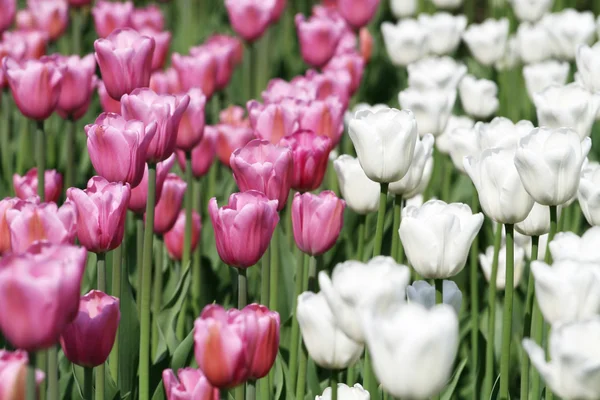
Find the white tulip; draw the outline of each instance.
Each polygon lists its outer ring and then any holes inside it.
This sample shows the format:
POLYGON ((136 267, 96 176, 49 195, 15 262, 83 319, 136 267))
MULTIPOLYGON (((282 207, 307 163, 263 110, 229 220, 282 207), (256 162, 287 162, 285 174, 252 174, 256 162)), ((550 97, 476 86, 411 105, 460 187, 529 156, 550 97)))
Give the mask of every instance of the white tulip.
MULTIPOLYGON (((523 248, 515 245, 514 250, 514 287, 518 286, 521 279, 525 264, 525 252, 523 248)), ((504 290, 506 285, 506 247, 502 246, 498 254, 498 266, 496 284, 497 289, 504 290)), ((491 277, 494 252, 493 246, 486 248, 486 252, 479 255, 479 263, 486 279, 489 283, 491 277)))
POLYGON ((542 20, 550 38, 553 48, 553 53, 559 58, 565 60, 573 60, 578 46, 584 44, 589 44, 593 41, 595 34, 595 25, 594 16, 591 11, 580 12, 569 8, 556 13, 546 15, 542 20))
MULTIPOLYGON (((549 233, 550 229, 550 211, 549 207, 536 203, 534 203, 533 207, 526 219, 519 223, 515 224, 515 230, 523 235, 532 236, 540 236, 549 233)), ((558 207, 558 216, 560 216, 561 208, 563 207, 558 207)))
POLYGON ((405 302, 405 289, 410 280, 410 270, 406 266, 398 264, 390 257, 379 256, 372 259, 367 264, 357 261, 347 261, 339 264, 333 269, 331 280, 324 270, 319 273, 319 282, 321 293, 327 301, 330 308, 335 311, 334 317, 336 324, 348 337, 357 342, 363 343, 365 339, 363 328, 359 321, 360 314, 370 307, 382 296, 388 298, 397 303, 405 302))
POLYGON ((519 25, 516 35, 516 41, 518 50, 522 60, 525 64, 529 64, 541 62, 550 59, 552 56, 553 47, 548 36, 545 26, 541 23, 531 24, 527 23, 523 23, 519 25))
POLYGON ((439 8, 440 9, 449 9, 453 10, 461 6, 463 2, 463 0, 431 0, 435 7, 439 8))
POLYGON ((427 54, 427 29, 413 19, 400 20, 396 25, 385 21, 381 25, 381 30, 386 50, 390 59, 395 66, 405 66, 422 58, 427 54))
POLYGON ((600 91, 600 42, 591 47, 584 45, 579 46, 576 56, 578 82, 583 86, 593 93, 600 91))
POLYGON ((475 122, 470 118, 466 116, 459 116, 451 115, 449 119, 445 129, 443 133, 436 138, 436 146, 439 151, 445 154, 450 154, 452 147, 452 143, 449 137, 451 132, 452 132, 456 129, 460 129, 462 128, 469 129, 473 128, 475 122))
POLYGON ((504 18, 499 20, 487 19, 481 24, 471 24, 467 29, 463 35, 463 39, 466 43, 475 59, 480 63, 487 66, 491 66, 502 58, 505 52, 507 44, 509 29, 509 23, 508 19, 504 18))
POLYGON ((466 173, 463 162, 465 157, 479 154, 480 151, 478 137, 478 126, 479 122, 470 128, 464 127, 455 129, 447 135, 447 140, 449 144, 449 154, 454 165, 461 173, 466 173))
POLYGON ((516 17, 521 21, 534 22, 540 20, 551 8, 554 0, 509 0, 511 4, 516 17))
POLYGON ((461 81, 459 85, 459 94, 464 111, 469 115, 477 119, 487 119, 496 112, 499 106, 498 93, 498 87, 494 81, 483 79, 478 79, 470 75, 466 75, 461 81))
POLYGON ((396 19, 404 18, 412 16, 416 14, 418 4, 418 0, 390 0, 390 6, 392 13, 396 19))
POLYGON ((578 191, 578 197, 580 206, 585 217, 588 223, 593 226, 597 226, 600 225, 600 165, 596 162, 590 162, 582 171, 578 191))
POLYGON ((426 90, 433 89, 443 91, 455 91, 459 82, 467 72, 467 68, 464 64, 456 62, 453 58, 447 56, 441 57, 434 56, 425 58, 407 66, 408 78, 409 87, 419 90, 426 90))
MULTIPOLYGON (((417 303, 429 309, 433 308, 436 303, 436 288, 428 282, 423 280, 414 281, 414 282, 406 288, 408 303, 417 303)), ((452 307, 458 315, 462 304, 462 293, 454 281, 448 280, 443 280, 442 295, 442 302, 452 307)))
POLYGON ((421 139, 417 140, 411 165, 405 176, 400 180, 389 184, 388 191, 396 195, 404 195, 413 191, 418 187, 422 179, 426 163, 432 157, 434 142, 434 138, 432 134, 427 134, 421 139))
MULTIPOLYGON (((338 383, 338 400, 369 400, 370 396, 369 392, 363 388, 360 384, 356 383, 352 388, 342 383, 338 383)), ((314 400, 332 400, 332 391, 331 387, 327 387, 321 396, 316 396, 314 400)))
POLYGON ((569 72, 569 64, 566 62, 560 62, 552 60, 534 64, 531 64, 523 67, 523 74, 527 91, 530 99, 533 99, 534 95, 553 85, 564 85, 567 80, 569 72))
POLYGON ((563 86, 553 85, 540 92, 534 94, 533 101, 536 107, 539 125, 551 128, 569 127, 575 129, 579 135, 580 139, 590 136, 593 123, 600 108, 600 94, 592 94, 577 83, 573 83, 563 86))
POLYGON ((521 56, 517 44, 517 40, 515 35, 510 35, 508 38, 504 53, 500 59, 494 63, 494 67, 499 71, 503 71, 512 69, 516 67, 521 61, 521 56))
POLYGON ((584 320, 600 313, 600 266, 596 264, 587 264, 570 260, 555 261, 552 267, 540 261, 532 261, 531 268, 535 283, 535 295, 541 311, 546 321, 553 324, 584 320))
POLYGON ((456 91, 443 91, 438 89, 420 90, 408 87, 406 90, 399 92, 399 102, 402 108, 407 110, 411 110, 416 119, 419 133, 423 136, 427 133, 432 133, 435 137, 443 132, 450 116, 456 99, 456 91))
POLYGON ((453 16, 452 14, 444 12, 439 12, 432 15, 426 14, 420 14, 418 18, 419 22, 428 30, 428 49, 432 54, 441 55, 451 54, 455 51, 460 43, 461 37, 467 26, 467 18, 463 15, 459 15, 453 16))
POLYGON ((411 164, 418 135, 417 124, 415 117, 411 111, 392 109, 383 109, 374 113, 368 110, 358 112, 349 124, 349 135, 355 147, 358 160, 366 175, 372 180, 378 182, 396 182, 405 176, 411 164))
POLYGON ((424 202, 424 198, 422 194, 418 194, 414 196, 406 199, 405 198, 403 210, 408 207, 420 207, 424 202))
POLYGON ((600 346, 597 341, 600 336, 600 318, 596 317, 585 321, 562 325, 551 330, 548 349, 550 361, 546 361, 546 352, 532 340, 527 338, 523 340, 522 344, 532 363, 539 372, 550 389, 563 399, 596 400, 600 397, 600 346))
POLYGON ((408 258, 411 264, 420 275, 428 279, 433 278, 438 279, 452 277, 461 271, 464 267, 472 241, 480 230, 484 218, 482 213, 473 214, 469 206, 465 204, 457 203, 448 204, 438 200, 430 200, 418 208, 414 207, 406 208, 400 225, 399 234, 408 258))
POLYGON ((363 320, 369 350, 371 355, 374 371, 384 390, 394 397, 408 399, 426 399, 438 394, 449 380, 457 353, 459 340, 458 318, 452 307, 444 304, 436 306, 429 310, 418 304, 411 303, 401 306, 393 305, 386 307, 374 307, 370 313, 365 313, 363 320))
POLYGON ((600 227, 594 226, 586 231, 580 238, 576 233, 568 232, 558 232, 550 244, 550 250, 554 261, 570 260, 581 263, 591 263, 600 264, 600 227))
POLYGON ((489 123, 477 123, 475 126, 477 134, 478 144, 480 151, 487 149, 494 148, 510 149, 511 150, 516 149, 521 139, 529 134, 534 129, 534 125, 530 121, 524 120, 514 123, 509 119, 502 117, 496 117, 489 123))
MULTIPOLYGON (((427 160, 424 168, 422 177, 419 183, 415 189, 406 193, 405 193, 404 197, 407 199, 415 198, 417 196, 422 196, 428 185, 431 179, 433 171, 433 166, 434 158, 432 153, 427 160)), ((421 204, 423 203, 421 200, 421 204)))
POLYGON ((378 211, 380 192, 380 184, 369 179, 365 174, 358 160, 348 155, 340 155, 334 162, 334 168, 337 174, 341 194, 346 202, 347 206, 355 212, 364 215, 378 211))
POLYGON ((358 103, 350 110, 345 112, 344 118, 344 122, 345 126, 348 126, 350 122, 358 112, 368 110, 375 113, 381 110, 387 109, 391 108, 387 105, 382 103, 371 105, 367 103, 358 103))
POLYGON ((296 313, 303 340, 310 356, 318 366, 328 369, 344 369, 354 364, 360 357, 364 349, 364 344, 356 342, 347 337, 336 324, 334 315, 322 293, 305 292, 298 296, 296 313))

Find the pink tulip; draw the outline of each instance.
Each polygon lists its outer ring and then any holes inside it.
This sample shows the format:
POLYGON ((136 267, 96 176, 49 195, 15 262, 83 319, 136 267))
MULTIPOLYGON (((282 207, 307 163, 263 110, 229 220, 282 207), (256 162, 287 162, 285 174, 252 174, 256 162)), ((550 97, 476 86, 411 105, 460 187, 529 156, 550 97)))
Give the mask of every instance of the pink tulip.
POLYGON ((35 26, 48 34, 50 40, 55 41, 65 32, 69 21, 69 12, 67 0, 27 0, 28 8, 32 15, 35 22, 35 26))
POLYGON ((309 101, 314 99, 314 95, 312 92, 312 85, 310 88, 303 85, 297 85, 298 80, 293 83, 276 78, 271 80, 268 84, 266 89, 261 95, 266 104, 282 103, 284 100, 291 99, 298 101, 309 101))
POLYGON ((167 56, 171 42, 172 34, 168 31, 157 31, 150 28, 143 28, 139 30, 139 33, 145 36, 153 38, 155 42, 155 48, 153 53, 151 70, 153 71, 162 69, 166 61, 167 56))
POLYGON ((80 298, 78 313, 75 319, 66 326, 60 337, 60 342, 64 353, 68 360, 77 365, 91 368, 103 364, 107 359, 114 344, 121 315, 119 308, 119 299, 97 290, 93 290, 80 298))
MULTIPOLYGON (((131 194, 128 208, 135 213, 142 216, 146 209, 148 182, 148 166, 146 163, 142 179, 139 185, 131 190, 131 194)), ((166 160, 157 164, 156 169, 156 198, 155 205, 161 197, 164 182, 170 170, 175 162, 175 156, 174 154, 166 160)))
POLYGON ((124 94, 131 93, 134 89, 145 87, 149 85, 155 43, 154 39, 140 34, 136 31, 128 28, 114 30, 106 39, 99 39, 94 42, 95 54, 107 92, 114 99, 119 101, 124 94))
POLYGON ((134 8, 133 4, 130 0, 124 3, 98 0, 92 10, 92 13, 94 21, 96 32, 100 38, 104 38, 110 35, 113 31, 131 26, 132 15, 134 8))
POLYGON ((343 122, 344 112, 344 108, 337 98, 331 97, 324 101, 318 100, 313 102, 305 108, 302 118, 299 125, 303 129, 311 130, 319 135, 329 137, 332 141, 333 147, 339 143, 344 127, 343 122))
POLYGON ((358 45, 358 41, 356 33, 353 31, 346 25, 339 42, 335 53, 336 55, 343 54, 349 52, 356 52, 358 45))
POLYGON ((373 51, 374 41, 373 37, 367 27, 362 27, 359 33, 360 43, 359 49, 365 63, 367 63, 370 61, 373 51))
POLYGON ((307 79, 310 81, 314 88, 315 94, 315 99, 320 100, 326 100, 330 97, 336 97, 341 103, 343 108, 346 109, 348 105, 350 97, 351 77, 349 73, 345 70, 331 71, 333 70, 326 71, 319 73, 313 70, 309 70, 306 74, 307 79))
POLYGON ((186 91, 195 87, 200 88, 207 98, 211 98, 216 88, 218 63, 216 59, 211 52, 203 51, 191 56, 183 56, 177 53, 173 53, 172 58, 172 64, 178 75, 181 86, 186 91))
POLYGON ((158 235, 162 235, 169 231, 172 228, 176 221, 183 202, 183 200, 187 186, 186 182, 174 173, 169 173, 164 181, 161 194, 155 207, 154 232, 158 235))
POLYGON ((298 34, 302 57, 307 64, 319 68, 325 65, 333 56, 345 26, 343 20, 337 18, 335 19, 312 16, 307 21, 302 14, 297 14, 295 18, 296 27, 298 34))
POLYGON ((164 370, 162 374, 163 384, 165 388, 166 396, 167 400, 219 400, 219 390, 210 384, 200 369, 185 368, 177 370, 177 377, 171 368, 164 370))
POLYGON ((4 31, 11 27, 16 14, 17 4, 16 0, 0 0, 0 9, 3 11, 0 15, 0 35, 4 31))
POLYGON ((37 120, 44 120, 48 118, 57 106, 60 94, 62 79, 62 68, 56 66, 50 59, 42 60, 29 60, 20 62, 16 61, 6 56, 3 61, 3 70, 9 84, 13 98, 22 114, 29 118, 37 120))
POLYGON ((28 9, 17 10, 16 17, 16 26, 17 30, 27 31, 36 29, 36 22, 34 18, 33 13, 28 9))
POLYGON ((136 119, 148 124, 156 121, 157 127, 156 133, 148 148, 146 159, 149 162, 156 163, 164 160, 171 156, 175 150, 179 125, 181 119, 188 106, 190 99, 188 95, 178 98, 172 95, 160 95, 147 88, 135 89, 130 95, 125 95, 121 98, 122 114, 127 120, 136 119))
MULTIPOLYGON (((192 149, 191 154, 192 172, 195 178, 199 178, 207 174, 211 167, 214 161, 216 153, 216 142, 218 135, 218 130, 212 126, 205 126, 204 134, 200 142, 192 149)), ((177 159, 180 167, 185 173, 186 165, 186 153, 178 149, 177 154, 177 159)))
POLYGON ((146 126, 141 121, 133 120, 126 120, 118 114, 110 113, 102 113, 96 120, 94 124, 86 125, 87 143, 88 150, 92 164, 99 175, 111 182, 128 182, 133 189, 140 184, 144 171, 146 157, 149 145, 156 133, 157 125, 153 122, 146 126))
MULTIPOLYGON (((13 352, 6 350, 0 350, 0 398, 4 400, 17 400, 26 398, 26 380, 27 368, 29 361, 27 351, 19 350, 13 352)), ((45 374, 41 371, 36 369, 35 375, 36 385, 38 389, 44 378, 45 374)))
POLYGON ((252 100, 247 103, 247 107, 250 121, 256 137, 260 139, 269 141, 275 144, 279 142, 281 138, 291 135, 298 128, 298 122, 296 113, 289 107, 279 104, 273 104, 263 105, 255 100, 252 100))
MULTIPOLYGON (((0 201, 0 256, 1 256, 7 253, 11 250, 11 245, 9 223, 7 219, 7 215, 9 210, 13 209, 18 204, 23 202, 17 198, 5 198, 0 201)), ((37 198, 34 200, 39 201, 39 199, 37 198)))
POLYGON ((96 176, 88 180, 87 189, 69 188, 67 192, 67 196, 77 208, 77 236, 81 244, 89 251, 97 253, 104 253, 118 247, 123 240, 126 214, 131 192, 129 184, 110 183, 102 177, 96 176))
POLYGON ((276 0, 225 0, 225 6, 227 10, 230 22, 234 31, 247 42, 253 42, 262 36, 273 18, 274 10, 277 5, 276 0))
POLYGON ((121 111, 121 105, 119 100, 114 100, 108 93, 104 84, 101 80, 97 80, 97 89, 100 101, 102 108, 105 113, 112 113, 120 115, 121 111))
POLYGON ((355 93, 358 89, 362 80, 365 66, 365 62, 362 56, 354 51, 334 56, 325 67, 325 71, 345 71, 351 78, 350 92, 351 94, 355 93))
POLYGON ((292 223, 295 242, 301 251, 314 256, 323 254, 333 247, 339 236, 343 225, 343 214, 345 206, 345 201, 340 199, 331 191, 323 191, 318 196, 308 192, 303 194, 297 192, 292 203, 292 223))
POLYGON ((164 71, 154 71, 151 76, 150 83, 150 88, 154 91, 159 94, 175 94, 179 93, 183 91, 180 84, 178 75, 176 70, 172 66, 164 71))
POLYGON ((31 352, 41 350, 56 344, 66 325, 72 321, 77 314, 82 279, 86 263, 86 250, 79 247, 64 245, 37 244, 31 247, 28 252, 20 255, 12 254, 0 259, 0 330, 14 347, 31 352))
POLYGON ((214 230, 217 249, 219 256, 226 264, 240 268, 247 268, 257 263, 268 247, 279 218, 277 211, 277 200, 269 200, 263 193, 252 190, 241 193, 235 193, 230 196, 228 205, 218 208, 216 197, 210 200, 208 208, 214 230))
POLYGON ((233 48, 233 52, 232 56, 234 65, 238 65, 242 63, 243 59, 244 49, 243 43, 235 36, 217 34, 209 37, 204 43, 209 47, 217 44, 221 47, 229 47, 233 48))
POLYGON ((77 8, 86 6, 91 4, 92 2, 92 0, 68 0, 70 8, 71 7, 77 8))
POLYGON ((38 205, 31 202, 23 202, 17 204, 14 208, 7 211, 6 216, 9 226, 11 241, 11 250, 15 253, 22 253, 28 250, 30 246, 39 242, 47 242, 55 244, 72 244, 75 238, 77 214, 75 206, 71 203, 67 202, 59 208, 55 203, 43 203, 38 205))
POLYGON ((357 30, 368 24, 374 16, 379 5, 380 0, 337 0, 337 7, 339 12, 349 25, 357 30))
POLYGON ((221 163, 229 167, 230 165, 230 159, 232 154, 235 150, 244 146, 254 138, 254 131, 247 125, 243 124, 239 125, 221 124, 217 125, 218 133, 216 144, 217 155, 221 163))
POLYGON ((57 111, 60 116, 65 119, 70 118, 76 120, 82 117, 88 110, 93 92, 96 86, 97 77, 95 75, 95 71, 96 65, 94 55, 90 54, 82 58, 76 55, 70 56, 62 56, 57 54, 50 57, 57 65, 62 66, 62 71, 63 77, 61 91, 57 107, 57 111))
POLYGON ((138 8, 134 9, 131 18, 131 26, 138 31, 144 28, 148 28, 157 31, 163 31, 165 23, 164 16, 162 12, 158 6, 152 4, 142 8, 138 8))
MULTIPOLYGON (((0 61, 6 57, 10 57, 16 60, 23 60, 25 56, 26 52, 26 44, 21 40, 17 40, 15 36, 7 35, 7 39, 0 41, 0 61)), ((5 78, 3 69, 0 67, 0 88, 6 87, 7 83, 5 78)))
MULTIPOLYGON (((164 234, 164 242, 170 257, 176 260, 182 260, 183 252, 186 219, 184 210, 181 210, 174 225, 169 231, 164 234)), ((201 226, 201 219, 199 214, 195 211, 192 212, 192 226, 191 247, 192 251, 196 248, 200 240, 201 226)))
MULTIPOLYGON (((215 90, 219 91, 224 89, 228 85, 233 73, 235 66, 239 63, 238 58, 242 57, 237 53, 244 50, 238 38, 225 35, 214 35, 209 38, 203 46, 200 46, 201 50, 211 52, 216 62, 216 77, 215 90)), ((191 48, 189 53, 194 56, 199 48, 191 48)))
MULTIPOLYGON (((196 88, 192 88, 187 93, 190 99, 189 104, 181 119, 177 135, 176 147, 186 152, 191 151, 200 141, 204 133, 205 123, 205 114, 206 98, 200 89, 196 88)), ((177 97, 182 98, 183 94, 177 97)))
POLYGON ((275 6, 272 11, 271 17, 271 21, 274 22, 278 21, 283 13, 287 4, 287 0, 276 0, 275 5, 275 6))
POLYGON ((31 31, 19 31, 5 32, 3 35, 3 41, 6 43, 21 43, 25 44, 25 53, 23 58, 12 56, 14 58, 20 61, 24 59, 39 59, 45 54, 48 41, 48 35, 44 32, 37 30, 31 31))
MULTIPOLYGON (((23 176, 16 174, 13 175, 13 185, 16 196, 23 200, 27 200, 33 197, 37 197, 37 189, 38 185, 37 172, 37 168, 32 168, 23 176)), ((44 193, 44 197, 47 202, 53 202, 57 203, 62 191, 63 180, 61 174, 54 170, 45 170, 44 193)))
POLYGON ((295 190, 303 192, 311 191, 317 189, 322 183, 327 167, 329 159, 329 154, 332 147, 332 142, 328 137, 318 135, 311 131, 307 130, 300 130, 290 136, 283 138, 279 144, 291 148, 293 157, 292 180, 291 187, 295 190))

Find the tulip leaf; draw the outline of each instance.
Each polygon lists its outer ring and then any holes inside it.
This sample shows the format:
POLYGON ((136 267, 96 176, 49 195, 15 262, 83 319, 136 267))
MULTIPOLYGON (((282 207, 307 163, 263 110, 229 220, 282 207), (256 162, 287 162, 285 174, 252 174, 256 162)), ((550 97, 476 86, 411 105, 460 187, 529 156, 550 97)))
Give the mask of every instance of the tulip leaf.
POLYGON ((121 399, 120 393, 118 388, 111 374, 107 364, 105 364, 105 399, 107 398, 113 400, 117 400, 121 399))
POLYGON ((73 390, 77 392, 81 399, 84 399, 83 381, 84 381, 84 372, 83 368, 74 364, 72 364, 72 375, 74 379, 75 384, 73 390))
POLYGON ((165 392, 163 384, 163 382, 161 381, 154 392, 154 393, 151 399, 154 400, 165 400, 165 392))
MULTIPOLYGON (((138 368, 139 352, 139 336, 140 330, 137 309, 130 286, 129 279, 123 279, 121 290, 120 302, 121 314, 120 326, 118 331, 120 345, 118 387, 121 393, 133 392, 138 368)), ((122 276, 127 278, 126 265, 122 262, 122 276)))
POLYGON ((67 399, 71 400, 73 396, 72 395, 74 388, 73 381, 74 383, 73 374, 70 370, 68 373, 64 373, 60 375, 59 384, 59 393, 61 394, 61 398, 67 400, 67 399))
POLYGON ((181 368, 188 366, 191 360, 193 354, 194 340, 194 332, 193 329, 179 345, 173 354, 171 361, 171 368, 175 371, 181 368))
POLYGON ((454 394, 462 373, 466 366, 469 359, 466 358, 461 361, 456 370, 450 382, 442 393, 441 400, 449 400, 456 397, 454 394))
POLYGON ((308 387, 310 396, 308 397, 313 398, 318 395, 321 395, 324 389, 322 386, 317 373, 317 367, 313 360, 309 358, 307 365, 307 371, 306 369, 308 387))
POLYGON ((164 334, 165 341, 170 354, 174 354, 180 344, 176 334, 176 327, 177 319, 181 312, 183 312, 183 306, 188 294, 190 286, 191 275, 189 266, 184 269, 183 274, 172 297, 167 302, 158 315, 158 320, 159 328, 164 334))

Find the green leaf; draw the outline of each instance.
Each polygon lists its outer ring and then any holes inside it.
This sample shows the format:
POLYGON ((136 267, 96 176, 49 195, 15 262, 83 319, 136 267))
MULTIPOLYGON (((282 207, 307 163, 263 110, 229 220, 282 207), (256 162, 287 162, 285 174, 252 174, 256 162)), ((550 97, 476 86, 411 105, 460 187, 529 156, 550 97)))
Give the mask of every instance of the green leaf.
POLYGON ((464 358, 461 362, 457 368, 455 373, 450 382, 442 394, 441 400, 448 400, 452 399, 458 383, 462 373, 468 361, 468 358, 464 358))
POLYGON ((167 347, 170 354, 174 354, 180 344, 176 334, 176 327, 177 319, 182 311, 183 306, 189 291, 191 278, 190 268, 186 267, 177 287, 171 298, 167 302, 159 314, 158 317, 159 330, 162 330, 167 347))
POLYGON ((152 400, 165 400, 165 392, 163 384, 163 382, 161 381, 154 392, 153 397, 152 395, 152 400))
MULTIPOLYGON (((136 305, 134 301, 129 279, 123 279, 120 298, 121 314, 119 333, 120 352, 119 359, 119 373, 117 385, 121 393, 133 392, 135 386, 138 367, 139 355, 139 340, 140 330, 136 305)), ((123 277, 127 277, 125 263, 122 264, 123 277)))
POLYGON ((84 399, 84 392, 83 388, 84 382, 84 372, 83 368, 74 364, 72 364, 72 373, 74 380, 75 384, 73 389, 79 396, 79 398, 84 399))
POLYGON ((194 334, 193 329, 187 336, 180 344, 175 351, 171 360, 171 368, 176 371, 181 368, 188 366, 191 360, 193 354, 194 338, 194 334))

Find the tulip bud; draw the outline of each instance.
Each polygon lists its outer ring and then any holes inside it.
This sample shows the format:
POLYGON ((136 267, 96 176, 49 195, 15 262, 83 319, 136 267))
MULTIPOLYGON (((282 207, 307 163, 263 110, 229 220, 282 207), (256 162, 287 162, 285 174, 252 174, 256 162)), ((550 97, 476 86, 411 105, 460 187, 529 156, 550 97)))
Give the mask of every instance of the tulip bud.
POLYGON ((200 88, 207 98, 211 98, 215 91, 217 79, 217 63, 216 59, 210 51, 205 50, 197 53, 191 56, 183 56, 177 53, 173 53, 172 58, 172 64, 177 73, 181 85, 184 90, 189 90, 193 88, 200 88))
POLYGON ((248 112, 250 123, 254 131, 254 135, 258 138, 263 140, 267 140, 276 145, 281 139, 290 135, 298 128, 298 116, 291 107, 281 104, 273 104, 263 105, 255 100, 252 100, 247 103, 248 112))
POLYGON ((365 215, 377 211, 379 206, 380 188, 380 184, 369 179, 360 165, 359 160, 347 155, 340 155, 334 162, 334 168, 337 174, 340 191, 347 204, 350 209, 359 214, 365 215))
POLYGON ((386 21, 381 24, 381 31, 385 47, 389 58, 394 65, 404 67, 420 59, 426 55, 428 50, 428 32, 425 26, 413 19, 406 19, 394 24, 386 21))
POLYGON ((274 10, 277 4, 276 0, 225 0, 225 4, 231 25, 234 31, 247 42, 253 42, 262 36, 272 19, 274 10))
POLYGON ((435 89, 441 91, 455 91, 461 81, 467 72, 467 69, 465 65, 456 61, 452 57, 445 56, 443 57, 429 57, 410 64, 407 67, 409 88, 413 88, 419 91, 425 91, 435 89))
MULTIPOLYGON (((436 291, 435 286, 424 280, 417 280, 406 287, 407 303, 417 303, 428 309, 435 307, 436 303, 436 291)), ((450 280, 443 280, 442 287, 442 303, 451 306, 458 316, 460 311, 462 303, 462 293, 454 281, 450 280)))
POLYGON ((427 133, 422 140, 418 138, 414 150, 412 161, 408 170, 404 177, 398 181, 389 183, 389 192, 398 195, 404 195, 413 191, 418 187, 423 178, 425 167, 427 162, 432 156, 434 141, 433 135, 427 133))
POLYGON ((523 67, 523 74, 527 91, 530 99, 533 99, 535 94, 553 85, 564 85, 567 80, 569 72, 569 63, 565 62, 560 62, 552 60, 529 65, 523 67))
POLYGON ((477 119, 486 119, 492 116, 497 110, 499 106, 498 93, 498 85, 493 81, 482 79, 478 79, 470 75, 466 75, 461 81, 459 88, 459 94, 463 108, 467 114, 477 119))
POLYGON ((219 389, 212 386, 208 381, 201 369, 185 368, 177 370, 177 377, 172 369, 165 369, 162 374, 163 383, 165 390, 167 400, 219 400, 219 389))
MULTIPOLYGON (((206 98, 200 89, 196 88, 188 90, 187 94, 190 98, 190 102, 181 119, 177 133, 176 147, 186 152, 191 151, 201 140, 204 134, 205 122, 205 112, 206 98)), ((182 100, 183 95, 178 95, 178 99, 182 100)))
POLYGON ((58 55, 51 56, 57 65, 62 66, 62 74, 63 76, 60 95, 57 106, 57 111, 63 119, 71 118, 76 120, 82 117, 87 111, 90 104, 93 91, 96 86, 96 80, 95 71, 96 65, 93 54, 81 58, 75 55, 66 57, 58 55))
POLYGON ((448 55, 454 53, 460 44, 461 37, 465 30, 467 25, 467 18, 463 15, 458 15, 454 16, 446 12, 438 12, 432 15, 422 13, 418 17, 419 22, 429 33, 427 36, 427 46, 430 52, 437 55, 448 55))
MULTIPOLYGON (((135 213, 139 215, 144 213, 146 209, 148 184, 148 166, 146 163, 144 173, 139 185, 131 190, 131 195, 128 208, 135 213)), ((175 156, 174 154, 166 160, 157 164, 156 169, 156 184, 155 205, 159 201, 162 193, 163 185, 168 174, 175 162, 175 156)))
MULTIPOLYGON (((28 354, 22 350, 17 350, 13 352, 6 350, 0 350, 0 397, 4 400, 17 400, 26 398, 27 389, 26 382, 27 368, 29 363, 28 354)), ((45 373, 36 369, 35 376, 36 389, 39 390, 39 386, 44 379, 45 373)))
POLYGON ((329 154, 332 147, 330 139, 324 136, 320 136, 311 131, 302 130, 294 133, 293 135, 282 138, 280 145, 289 147, 292 151, 293 162, 291 187, 295 190, 302 191, 302 192, 316 190, 322 183, 327 167, 329 159, 329 154))
MULTIPOLYGON (((213 126, 205 126, 204 132, 201 141, 191 150, 192 172, 195 178, 200 178, 208 173, 214 161, 216 153, 216 142, 218 135, 217 129, 213 126)), ((179 150, 177 152, 177 160, 181 169, 185 172, 186 164, 186 155, 183 151, 179 150)))
POLYGON ((124 3, 98 0, 92 10, 92 14, 96 32, 100 38, 108 37, 113 31, 131 26, 131 21, 134 8, 133 2, 129 1, 123 2, 124 3))
POLYGON ((581 237, 571 232, 559 232, 549 244, 552 257, 555 262, 569 260, 581 263, 600 263, 600 227, 592 227, 585 232, 581 237))
POLYGON ((467 45, 474 58, 481 64, 485 66, 490 66, 499 61, 502 57, 506 49, 509 31, 509 23, 508 19, 504 18, 497 20, 488 18, 482 24, 471 24, 466 30, 463 35, 463 39, 467 45))
MULTIPOLYGON (((37 174, 37 168, 32 168, 23 176, 16 174, 13 175, 13 185, 16 196, 23 200, 27 200, 37 196, 37 189, 38 185, 37 174)), ((57 203, 62 191, 63 180, 62 179, 62 175, 55 170, 46 170, 44 174, 45 176, 44 187, 45 197, 44 197, 47 202, 52 202, 57 203)))
POLYGON ((442 91, 438 89, 418 90, 410 87, 398 94, 399 102, 402 108, 413 112, 421 136, 428 133, 438 136, 444 131, 453 108, 456 98, 456 90, 442 91))
MULTIPOLYGON (((184 210, 181 210, 172 228, 164 234, 164 243, 171 258, 181 261, 183 253, 185 230, 186 219, 184 210)), ((192 212, 192 224, 191 247, 192 252, 196 248, 200 240, 201 228, 201 216, 195 211, 192 212)))
POLYGON ((302 57, 305 62, 313 67, 319 68, 325 65, 333 56, 345 26, 342 18, 330 18, 322 16, 311 16, 307 21, 302 14, 297 14, 295 18, 295 22, 299 40, 302 57))
POLYGON ((546 15, 542 22, 545 27, 553 45, 553 53, 555 57, 564 60, 574 60, 578 45, 591 44, 594 40, 596 28, 595 25, 594 14, 590 11, 586 11, 580 12, 572 8, 566 8, 558 12, 546 15))

